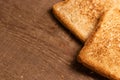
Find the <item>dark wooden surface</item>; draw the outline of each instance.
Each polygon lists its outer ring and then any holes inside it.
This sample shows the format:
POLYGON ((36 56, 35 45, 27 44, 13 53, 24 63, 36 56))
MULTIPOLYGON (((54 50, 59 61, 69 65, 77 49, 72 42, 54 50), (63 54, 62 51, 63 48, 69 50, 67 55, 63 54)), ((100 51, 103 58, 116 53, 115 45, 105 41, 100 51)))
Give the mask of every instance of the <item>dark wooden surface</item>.
POLYGON ((80 50, 82 45, 81 42, 72 35, 71 32, 64 28, 54 17, 51 11, 52 5, 56 3, 61 0, 0 0, 0 80, 107 80, 107 79, 91 71, 80 64, 76 61, 76 57, 80 50))

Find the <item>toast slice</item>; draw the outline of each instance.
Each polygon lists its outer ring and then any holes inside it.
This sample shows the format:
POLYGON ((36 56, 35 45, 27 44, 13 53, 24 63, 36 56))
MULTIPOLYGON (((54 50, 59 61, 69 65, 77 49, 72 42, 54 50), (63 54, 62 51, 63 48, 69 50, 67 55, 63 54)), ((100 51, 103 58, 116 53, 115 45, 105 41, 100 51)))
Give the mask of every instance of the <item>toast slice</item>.
POLYGON ((108 10, 112 7, 114 7, 112 6, 120 1, 118 0, 66 0, 61 2, 60 2, 54 5, 53 8, 53 12, 60 22, 71 31, 80 39, 83 41, 85 41, 88 37, 98 22, 100 17, 103 13, 104 12, 108 10))
POLYGON ((107 77, 113 80, 120 80, 120 8, 114 8, 110 10, 111 11, 106 12, 102 19, 100 21, 96 30, 94 31, 93 32, 89 38, 86 42, 84 46, 80 52, 79 56, 78 57, 78 61, 82 63, 89 68, 101 74, 102 75, 107 77))

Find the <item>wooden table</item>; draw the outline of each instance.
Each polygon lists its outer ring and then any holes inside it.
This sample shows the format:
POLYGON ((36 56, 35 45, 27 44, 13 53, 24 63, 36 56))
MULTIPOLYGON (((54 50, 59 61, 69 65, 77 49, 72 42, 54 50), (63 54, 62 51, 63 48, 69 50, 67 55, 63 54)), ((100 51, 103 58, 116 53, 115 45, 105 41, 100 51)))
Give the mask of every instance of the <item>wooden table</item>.
POLYGON ((76 61, 76 57, 79 52, 81 48, 82 44, 72 33, 59 23, 53 15, 51 9, 53 4, 57 3, 59 1, 63 1, 61 0, 0 0, 0 80, 107 80, 107 79, 91 71, 80 64, 76 61))

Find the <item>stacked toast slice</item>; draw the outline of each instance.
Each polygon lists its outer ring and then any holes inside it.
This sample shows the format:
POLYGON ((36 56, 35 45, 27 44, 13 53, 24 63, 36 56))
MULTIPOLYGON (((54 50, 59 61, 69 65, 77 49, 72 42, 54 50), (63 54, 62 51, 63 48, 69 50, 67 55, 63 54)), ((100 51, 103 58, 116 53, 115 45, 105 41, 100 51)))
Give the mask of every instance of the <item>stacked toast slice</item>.
POLYGON ((114 80, 120 80, 120 8, 115 8, 105 13, 105 14, 100 21, 97 27, 98 27, 92 34, 89 38, 80 52, 79 56, 78 57, 79 62, 81 62, 86 66, 92 69, 93 70, 97 71, 98 73, 102 74, 102 75, 114 80))
POLYGON ((85 43, 83 47, 78 56, 78 61, 87 67, 108 78, 114 80, 120 80, 120 8, 119 4, 120 0, 65 0, 54 5, 53 8, 53 12, 60 22, 71 31, 80 39, 85 43))

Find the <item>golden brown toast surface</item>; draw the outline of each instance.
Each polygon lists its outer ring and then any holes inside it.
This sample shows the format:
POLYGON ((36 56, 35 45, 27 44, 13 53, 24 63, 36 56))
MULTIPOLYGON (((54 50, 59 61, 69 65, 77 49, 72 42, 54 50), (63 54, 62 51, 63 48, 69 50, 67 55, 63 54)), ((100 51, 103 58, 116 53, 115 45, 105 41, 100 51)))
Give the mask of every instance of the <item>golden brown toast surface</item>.
POLYGON ((106 13, 105 14, 101 20, 100 21, 98 25, 98 29, 92 33, 92 34, 85 44, 78 57, 79 62, 81 62, 86 66, 93 70, 94 70, 99 73, 111 79, 116 80, 120 80, 120 8, 114 8, 112 9, 106 13))
POLYGON ((53 12, 60 22, 62 23, 71 31, 80 39, 83 41, 85 41, 93 30, 96 25, 98 22, 101 15, 103 15, 103 11, 104 12, 108 10, 112 7, 114 7, 112 6, 120 1, 118 0, 67 0, 60 2, 54 5, 53 8, 53 12))

